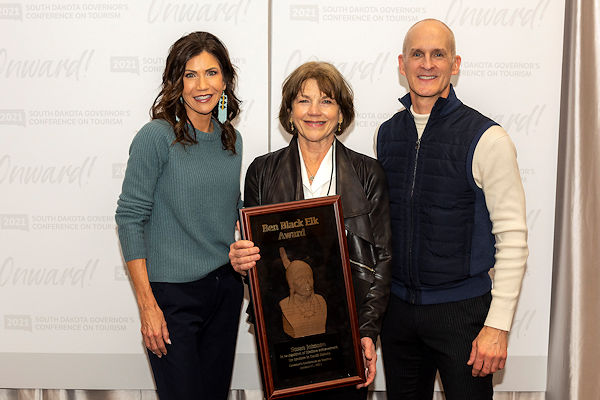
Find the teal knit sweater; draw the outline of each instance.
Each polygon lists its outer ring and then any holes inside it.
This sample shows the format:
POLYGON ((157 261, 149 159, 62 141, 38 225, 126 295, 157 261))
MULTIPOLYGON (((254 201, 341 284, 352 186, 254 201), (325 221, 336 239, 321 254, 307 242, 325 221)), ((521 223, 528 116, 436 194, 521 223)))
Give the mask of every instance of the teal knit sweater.
POLYGON ((240 182, 242 143, 241 136, 237 133, 236 156, 222 149, 220 125, 214 121, 214 132, 207 133, 196 130, 197 144, 184 147, 180 143, 172 144, 175 136, 171 126, 164 120, 153 120, 142 127, 133 140, 121 193, 116 212, 116 220, 123 255, 126 261, 141 258, 145 258, 150 282, 190 282, 201 278, 228 261, 229 246, 234 240, 234 231, 240 200, 240 182))

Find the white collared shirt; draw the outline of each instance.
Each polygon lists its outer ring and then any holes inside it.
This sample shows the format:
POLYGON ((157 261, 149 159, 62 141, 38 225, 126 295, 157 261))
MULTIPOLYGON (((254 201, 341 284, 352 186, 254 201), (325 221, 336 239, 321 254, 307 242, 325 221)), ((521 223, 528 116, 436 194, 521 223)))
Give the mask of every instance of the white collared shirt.
POLYGON ((323 159, 311 185, 308 174, 300 148, 298 145, 298 149, 300 160, 300 167, 301 171, 304 197, 306 199, 310 199, 318 197, 322 197, 336 194, 336 176, 334 154, 335 156, 335 139, 333 144, 323 159))

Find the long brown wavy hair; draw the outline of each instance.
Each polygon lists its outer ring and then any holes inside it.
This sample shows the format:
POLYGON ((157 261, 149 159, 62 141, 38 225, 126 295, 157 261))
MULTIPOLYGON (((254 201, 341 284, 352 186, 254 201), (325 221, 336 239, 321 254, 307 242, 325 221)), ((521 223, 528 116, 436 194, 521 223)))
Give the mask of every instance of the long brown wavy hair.
POLYGON ((170 48, 162 78, 162 87, 154 102, 150 112, 152 119, 162 119, 168 122, 173 128, 176 138, 173 143, 181 143, 185 146, 198 143, 194 130, 189 128, 194 126, 187 115, 184 105, 180 100, 183 89, 183 77, 187 61, 205 51, 214 56, 219 62, 226 86, 225 92, 227 96, 227 120, 222 125, 217 118, 218 106, 213 109, 212 114, 214 121, 222 127, 221 138, 223 149, 235 154, 236 132, 231 122, 239 113, 239 107, 240 101, 235 94, 237 75, 230 59, 228 51, 222 42, 211 33, 198 31, 179 38, 170 48))

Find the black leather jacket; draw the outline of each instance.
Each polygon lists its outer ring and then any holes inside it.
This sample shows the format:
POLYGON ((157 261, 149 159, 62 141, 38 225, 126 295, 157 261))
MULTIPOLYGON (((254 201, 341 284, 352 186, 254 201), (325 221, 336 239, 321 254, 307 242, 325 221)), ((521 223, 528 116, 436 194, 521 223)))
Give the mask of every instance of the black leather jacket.
MULTIPOLYGON (((347 236, 347 240, 361 337, 370 337, 375 342, 379 333, 382 319, 389 298, 391 269, 391 234, 388 191, 385 174, 376 160, 348 149, 336 140, 336 194, 341 195, 342 208, 347 236)), ((249 167, 245 178, 244 201, 246 207, 304 199, 297 140, 295 136, 287 147, 255 159, 249 167)))

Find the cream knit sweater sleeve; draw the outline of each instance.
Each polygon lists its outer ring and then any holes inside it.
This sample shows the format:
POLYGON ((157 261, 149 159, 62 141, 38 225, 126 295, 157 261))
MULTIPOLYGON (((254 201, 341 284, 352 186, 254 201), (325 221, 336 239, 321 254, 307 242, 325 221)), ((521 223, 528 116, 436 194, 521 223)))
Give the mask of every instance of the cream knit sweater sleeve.
POLYGON ((525 271, 528 254, 525 197, 517 162, 515 146, 504 129, 497 125, 489 128, 482 136, 475 149, 472 166, 474 181, 483 190, 492 225, 492 232, 495 236, 496 244, 495 264, 493 274, 492 303, 485 322, 486 326, 508 331, 510 329, 516 308, 525 271))

